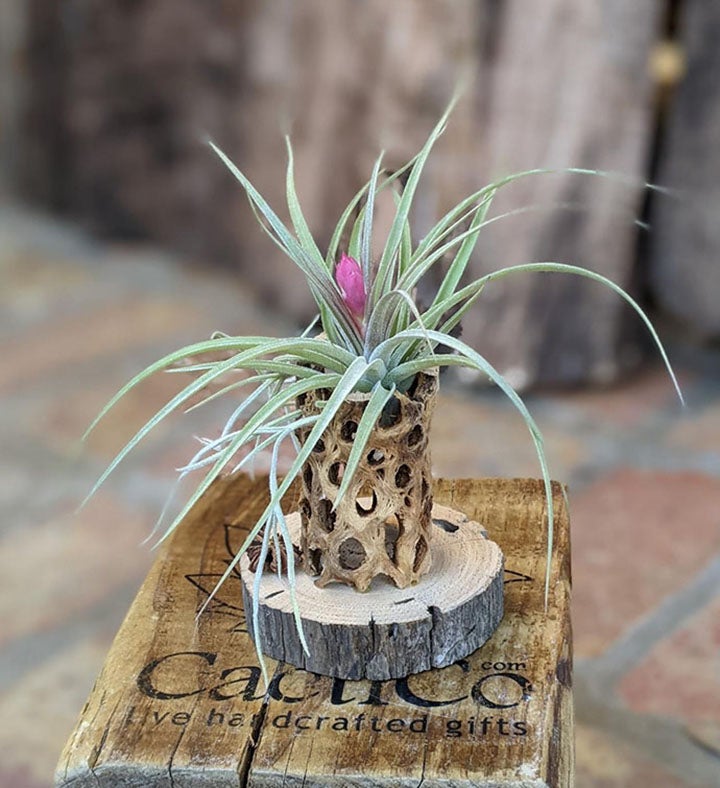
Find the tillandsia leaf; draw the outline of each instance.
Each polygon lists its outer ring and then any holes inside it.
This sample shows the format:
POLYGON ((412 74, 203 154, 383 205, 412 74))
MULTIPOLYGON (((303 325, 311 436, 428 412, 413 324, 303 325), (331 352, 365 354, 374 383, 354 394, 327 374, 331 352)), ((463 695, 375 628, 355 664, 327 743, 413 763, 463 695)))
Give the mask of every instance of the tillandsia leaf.
MULTIPOLYGON (((228 351, 244 351, 262 348, 260 355, 285 352, 297 354, 300 362, 309 361, 330 370, 342 371, 353 361, 356 355, 343 348, 323 340, 306 338, 279 339, 260 336, 250 336, 209 340, 189 345, 165 356, 138 373, 109 400, 92 422, 83 435, 84 440, 110 410, 131 390, 155 373, 161 371, 186 358, 208 353, 228 351)), ((233 365, 223 366, 228 362, 239 359, 241 354, 220 362, 216 362, 216 367, 222 366, 222 372, 230 370, 233 365)), ((242 367, 242 359, 236 366, 242 367)))
POLYGON ((360 233, 362 225, 360 215, 365 208, 358 209, 361 199, 369 187, 369 181, 359 190, 344 210, 334 230, 329 243, 326 258, 326 264, 331 271, 336 262, 341 243, 346 232, 347 227, 353 215, 357 212, 351 228, 348 250, 351 256, 359 256, 360 250, 360 233))
POLYGON ((423 255, 449 231, 456 222, 461 221, 462 215, 473 211, 473 207, 488 198, 491 200, 500 189, 517 181, 541 175, 588 175, 625 183, 630 186, 661 192, 666 192, 665 188, 617 172, 573 167, 564 168, 535 168, 512 173, 486 185, 466 197, 448 211, 427 234, 418 246, 416 252, 419 256, 423 255))
POLYGON ((335 387, 319 417, 317 422, 306 439, 304 444, 276 492, 271 498, 267 506, 247 536, 243 544, 226 569, 206 601, 204 607, 208 605, 221 586, 234 570, 241 557, 259 532, 265 525, 269 517, 293 483, 317 442, 325 431, 345 399, 356 387, 362 378, 374 367, 379 370, 384 368, 380 361, 368 362, 363 358, 357 358, 348 368, 345 374, 335 387))
POLYGON ((289 385, 273 397, 254 413, 225 449, 221 451, 215 464, 195 490, 161 538, 160 543, 169 537, 238 450, 247 442, 251 440, 257 435, 258 429, 263 424, 286 403, 295 400, 298 396, 314 389, 337 386, 342 379, 337 374, 318 373, 314 379, 305 379, 289 385))
MULTIPOLYGON (((330 239, 326 256, 326 263, 330 271, 336 259, 342 238, 348 222, 371 185, 369 180, 356 193, 343 211, 330 239)), ((419 155, 418 154, 400 168, 387 175, 384 181, 378 185, 377 191, 387 188, 403 177, 415 164, 419 155)))
MULTIPOLYGON (((275 509, 277 523, 284 541, 287 555, 287 568, 289 591, 295 624, 301 644, 305 653, 310 654, 303 628, 296 592, 295 567, 295 553, 285 517, 279 502, 278 489, 278 454, 281 443, 282 437, 275 444, 271 460, 270 479, 270 491, 271 497, 277 497, 278 502, 275 509)), ((259 601, 259 596, 255 598, 259 601)), ((277 555, 280 556, 280 550, 277 555)))
POLYGON ((196 403, 186 408, 184 412, 188 414, 201 407, 219 398, 248 385, 258 384, 251 394, 242 402, 239 408, 245 410, 264 394, 276 379, 275 375, 262 374, 249 377, 223 387, 213 392, 196 403))
POLYGON ((298 601, 296 591, 296 572, 294 550, 294 546, 287 525, 281 531, 281 536, 284 543, 287 556, 287 573, 292 609, 298 635, 305 653, 310 653, 303 629, 298 601))
POLYGON ((346 342, 358 349, 361 344, 356 329, 351 318, 347 315, 339 292, 325 264, 306 252, 302 245, 288 230, 276 214, 247 178, 236 166, 214 143, 210 142, 212 148, 240 183, 251 201, 256 207, 275 235, 281 247, 287 255, 306 275, 311 292, 319 307, 322 315, 328 317, 328 309, 332 316, 332 322, 337 324, 341 329, 346 342))
POLYGON ((362 270, 366 291, 369 289, 372 278, 371 249, 375 199, 377 191, 378 179, 384 154, 384 150, 377 159, 374 165, 369 184, 362 228, 362 233, 360 257, 360 263, 362 270))
MULTIPOLYGON (((226 360, 217 363, 215 367, 187 386, 156 413, 135 435, 116 456, 97 481, 81 505, 85 505, 92 496, 117 466, 138 443, 161 421, 216 378, 233 368, 253 368, 253 363, 258 359, 273 353, 286 353, 294 351, 302 353, 299 360, 316 354, 316 349, 321 348, 320 357, 328 355, 327 351, 333 350, 330 356, 342 349, 333 346, 324 340, 295 338, 291 339, 271 339, 263 338, 258 342, 256 337, 256 345, 226 360)), ((155 364, 150 367, 127 384, 106 406, 88 430, 92 429, 100 418, 132 387, 152 373, 147 371, 164 368, 155 364)), ((175 360, 175 353, 165 358, 175 360)))
MULTIPOLYGON (((289 356, 285 359, 276 358, 272 359, 262 359, 253 363, 253 370, 257 372, 259 376, 288 377, 301 377, 309 373, 299 365, 297 356, 289 356)), ((204 372, 212 369, 217 362, 210 362, 208 363, 195 365, 183 371, 192 372, 204 372)), ((342 366, 334 365, 334 370, 342 369, 342 366)), ((246 370, 231 370, 231 372, 243 372, 246 370)), ((165 370, 173 373, 178 370, 165 370)), ((249 378, 243 378, 242 381, 249 380, 249 378)))
MULTIPOLYGON (((179 475, 168 495, 161 511, 149 535, 143 540, 143 544, 151 542, 161 529, 182 482, 189 474, 217 462, 220 457, 218 452, 211 456, 205 458, 203 455, 220 447, 237 437, 238 432, 229 432, 227 423, 221 437, 212 441, 203 441, 203 446, 191 459, 186 465, 178 469, 179 475)), ((236 474, 247 465, 254 463, 256 456, 273 444, 277 443, 278 439, 294 435, 296 430, 313 426, 319 417, 313 416, 297 418, 293 421, 287 421, 291 418, 297 416, 297 412, 284 414, 256 431, 257 436, 254 447, 232 468, 231 473, 236 474), (268 432, 270 436, 260 440, 259 436, 268 432)))
MULTIPOLYGON (((366 333, 365 346, 365 356, 369 358, 373 350, 385 340, 409 327, 409 316, 412 315, 419 328, 424 331, 425 327, 423 319, 414 301, 408 292, 400 290, 393 290, 384 295, 374 310, 366 333), (403 328, 398 328, 399 324, 403 328)), ((428 340, 431 356, 432 354, 432 347, 428 340)), ((389 365, 393 365, 390 360, 389 365)))
MULTIPOLYGON (((313 298, 318 306, 318 314, 327 336, 334 344, 349 347, 353 347, 353 339, 349 325, 346 326, 334 318, 332 311, 323 299, 322 295, 313 282, 308 279, 307 284, 313 298)), ((287 249, 276 236, 253 201, 248 197, 251 209, 260 227, 283 254, 292 258, 287 249)))
POLYGON ((440 367, 458 366, 467 367, 467 361, 463 358, 453 354, 441 353, 431 355, 421 356, 399 364, 390 370, 382 382, 385 387, 396 385, 399 391, 407 390, 410 383, 419 372, 423 372, 440 367))
MULTIPOLYGON (((294 178, 294 158, 290 138, 285 136, 288 155, 288 161, 286 179, 286 197, 291 220, 297 236, 304 251, 322 268, 326 268, 325 261, 316 243, 303 214, 296 192, 294 178)), ((329 305, 322 293, 313 294, 318 305, 320 318, 328 337, 337 344, 340 334, 344 336, 349 347, 355 341, 353 336, 345 336, 346 330, 344 326, 339 325, 329 305)))
MULTIPOLYGON (((460 340, 436 331, 424 332, 432 342, 448 347, 457 352, 460 359, 465 359, 468 365, 488 375, 510 400, 522 416, 533 440, 541 469, 547 504, 547 551, 545 585, 545 604, 547 608, 549 597, 549 584, 554 532, 554 516, 552 486, 546 460, 541 433, 522 399, 504 377, 482 356, 460 340)), ((375 351, 380 356, 390 345, 408 338, 424 338, 425 334, 413 328, 388 340, 375 351)))
POLYGON ((295 232, 302 248, 308 255, 324 267, 324 259, 317 245, 306 221, 297 196, 294 179, 294 158, 290 139, 287 135, 285 139, 287 150, 288 160, 286 178, 286 196, 288 208, 295 232))
POLYGON ((461 227, 479 210, 488 212, 495 194, 496 190, 486 192, 482 189, 482 194, 474 194, 467 198, 458 206, 454 208, 434 226, 430 230, 420 242, 412 255, 412 263, 415 264, 423 259, 441 243, 451 236, 454 231, 461 227))
MULTIPOLYGON (((413 254, 413 264, 418 263, 437 247, 452 231, 459 224, 472 214, 474 210, 484 203, 486 213, 489 208, 493 197, 501 188, 519 180, 540 175, 552 175, 567 174, 590 175, 625 183, 632 186, 660 192, 667 191, 662 187, 615 172, 582 168, 566 167, 568 168, 537 168, 511 174, 486 185, 467 197, 451 209, 426 235, 413 254)), ((509 216, 537 209, 536 206, 527 206, 503 214, 485 222, 483 226, 509 216)))
POLYGON ((471 304, 471 299, 477 296, 488 283, 517 273, 538 272, 572 274, 601 283, 617 294, 630 305, 646 326, 660 354, 681 403, 685 404, 684 398, 675 374, 664 347, 650 319, 637 302, 620 286, 609 278, 585 268, 554 262, 537 262, 506 267, 485 275, 448 298, 443 302, 435 305, 422 316, 426 325, 433 324, 438 317, 459 306, 452 318, 442 326, 443 333, 451 330, 471 304))
MULTIPOLYGON (((399 250, 399 261, 397 273, 397 281, 401 279, 412 263, 412 235, 409 220, 406 219, 403 228, 399 250)), ((396 204, 399 203, 400 195, 394 192, 392 196, 396 199, 396 204)))
MULTIPOLYGON (((232 469, 233 474, 238 472, 247 464, 254 461, 254 458, 272 444, 278 439, 278 433, 273 433, 262 441, 258 438, 255 445, 251 451, 236 465, 232 469)), ((312 427, 316 422, 318 417, 307 417, 288 424, 285 430, 280 433, 280 435, 288 434, 292 437, 294 431, 308 426, 312 427)))
POLYGON ((253 603, 252 607, 253 637, 255 648, 258 658, 266 687, 269 686, 269 676, 265 659, 262 650, 259 616, 259 608, 260 586, 262 576, 269 550, 269 544, 274 524, 273 522, 269 522, 265 528, 262 538, 260 555, 253 583, 253 603))
POLYGON ((423 258, 413 261, 399 282, 398 287, 407 290, 414 288, 429 269, 437 262, 443 259, 448 252, 454 248, 468 241, 469 247, 468 256, 473 250, 483 226, 482 221, 477 225, 473 222, 469 228, 446 242, 423 258))
POLYGON ((91 423, 83 435, 84 441, 97 425, 118 402, 131 390, 155 373, 161 371, 186 358, 198 355, 202 353, 229 350, 235 351, 252 346, 254 338, 249 337, 238 339, 233 338, 228 340, 222 339, 215 339, 187 346, 164 357, 147 367, 132 378, 108 401, 91 423))
POLYGON ((417 187, 427 159, 435 143, 443 131, 458 97, 456 94, 432 131, 416 159, 402 193, 384 248, 370 293, 370 310, 377 303, 384 293, 391 289, 394 278, 392 270, 397 261, 398 251, 417 187))
POLYGON ((353 225, 348 244, 348 252, 349 256, 357 260, 360 256, 361 252, 361 235, 364 222, 365 212, 365 207, 359 213, 353 225))
MULTIPOLYGON (((261 551, 257 569, 254 576, 252 613, 254 642, 266 686, 269 686, 269 677, 262 647, 259 612, 260 604, 261 580, 268 552, 269 542, 271 538, 276 542, 276 556, 278 556, 278 571, 280 568, 280 552, 277 542, 277 529, 281 531, 286 546, 287 558, 287 566, 289 590, 296 628, 305 653, 309 652, 303 629, 295 588, 296 584, 294 566, 294 550, 291 542, 286 541, 290 538, 289 531, 282 509, 278 503, 267 523, 263 534, 261 551)), ((270 494, 273 498, 278 492, 277 468, 279 449, 284 437, 280 437, 275 443, 272 454, 269 481, 270 494)))
MULTIPOLYGON (((179 475, 166 498, 162 509, 149 535, 143 540, 143 544, 151 542, 156 535, 160 531, 182 482, 191 473, 216 462, 218 458, 217 454, 208 457, 204 456, 235 437, 237 433, 230 432, 232 417, 227 422, 220 438, 213 440, 202 439, 203 446, 183 467, 176 469, 179 475)), ((275 435, 263 442, 260 446, 256 445, 252 451, 232 470, 234 474, 247 463, 252 461, 255 455, 275 440, 275 435)))
POLYGON ((161 408, 134 436, 115 457, 98 479, 80 506, 83 507, 88 501, 120 463, 145 436, 167 416, 220 375, 230 368, 235 359, 245 354, 240 355, 218 365, 221 369, 217 368, 210 370, 184 389, 161 408))
MULTIPOLYGON (((436 302, 441 301, 453 292, 458 285, 465 270, 478 239, 480 235, 472 235, 472 227, 467 230, 466 235, 460 236, 440 250, 436 250, 430 259, 426 256, 415 261, 416 267, 411 281, 419 280, 429 267, 442 259, 452 245, 462 239, 462 244, 450 268, 444 277, 435 299, 436 302)), ((583 211, 587 210, 587 206, 578 203, 556 202, 546 205, 534 204, 520 207, 489 218, 485 218, 490 202, 480 204, 477 210, 482 211, 481 216, 477 214, 473 222, 478 231, 483 229, 502 220, 523 214, 534 212, 562 209, 566 210, 583 211)), ((648 229, 648 224, 634 218, 632 223, 642 229, 648 229)), ((629 214, 625 212, 616 212, 620 217, 629 218, 629 214)))
POLYGON ((288 255, 303 271, 313 283, 330 293, 333 289, 331 277, 325 267, 318 267, 312 257, 305 250, 299 241, 292 235, 267 202, 255 188, 249 180, 227 156, 224 152, 211 141, 209 144, 230 171, 241 184, 249 198, 256 207, 288 255))
POLYGON ((473 233, 474 229, 480 230, 484 225, 494 191, 485 197, 476 210, 469 228, 470 232, 462 242, 437 292, 434 303, 441 303, 444 299, 453 294, 461 281, 478 240, 478 234, 473 233))
MULTIPOLYGON (((205 447, 198 452, 201 457, 232 438, 237 432, 236 427, 241 415, 254 403, 253 398, 255 394, 261 395, 266 393, 266 390, 261 392, 260 387, 253 395, 242 402, 233 412, 226 422, 218 438, 203 441, 205 447)), ((264 430, 272 428, 278 423, 280 424, 288 418, 288 414, 282 413, 277 419, 262 425, 258 430, 264 430)))
POLYGON ((377 345, 387 339, 396 318, 398 310, 408 305, 402 295, 408 296, 397 291, 392 291, 384 294, 372 311, 367 328, 365 337, 364 352, 367 357, 377 345))
MULTIPOLYGON (((279 435, 313 424, 317 417, 308 417, 298 418, 299 412, 295 411, 289 411, 256 428, 255 433, 258 440, 252 451, 257 453, 275 441, 279 435), (260 437, 265 435, 270 436, 260 441, 260 437)), ((176 470, 183 476, 208 466, 216 461, 223 450, 223 446, 226 446, 239 435, 240 430, 227 430, 227 425, 220 437, 210 440, 202 439, 203 445, 185 466, 176 470)), ((233 474, 247 462, 247 455, 233 469, 233 474)), ((248 438, 244 443, 248 444, 252 438, 248 438)))

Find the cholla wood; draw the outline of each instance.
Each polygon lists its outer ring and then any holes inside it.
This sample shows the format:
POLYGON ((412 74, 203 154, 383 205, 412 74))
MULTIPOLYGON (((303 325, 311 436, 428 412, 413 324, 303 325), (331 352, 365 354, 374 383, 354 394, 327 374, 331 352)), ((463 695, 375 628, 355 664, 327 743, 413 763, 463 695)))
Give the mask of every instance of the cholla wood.
MULTIPOLYGON (((432 482, 428 435, 438 389, 437 374, 419 373, 406 394, 398 393, 391 399, 380 417, 350 486, 335 510, 334 505, 358 426, 368 401, 368 395, 354 394, 342 405, 305 465, 302 476, 303 497, 300 502, 302 525, 301 547, 306 571, 318 577, 317 584, 322 587, 333 581, 343 582, 365 592, 376 575, 386 575, 401 589, 413 584, 430 569, 430 549, 432 498, 432 482)), ((299 400, 298 406, 307 416, 317 412, 317 402, 328 398, 330 392, 320 390, 299 400)))

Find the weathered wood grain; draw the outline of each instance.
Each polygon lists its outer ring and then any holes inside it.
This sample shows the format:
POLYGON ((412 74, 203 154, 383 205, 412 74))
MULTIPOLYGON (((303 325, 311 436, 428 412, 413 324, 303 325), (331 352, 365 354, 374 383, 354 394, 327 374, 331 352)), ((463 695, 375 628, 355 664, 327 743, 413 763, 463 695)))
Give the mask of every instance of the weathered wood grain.
POLYGON ((549 614, 543 611, 544 505, 541 482, 526 480, 438 481, 435 499, 484 524, 506 554, 506 614, 497 632, 481 650, 449 667, 389 682, 332 680, 270 662, 272 682, 264 693, 258 665, 245 625, 238 578, 233 576, 198 622, 194 617, 268 497, 264 480, 237 479, 217 482, 181 527, 153 567, 115 641, 102 672, 61 757, 56 776, 57 786, 333 786, 439 786, 449 787, 490 786, 571 787, 573 764, 568 518, 556 486, 557 536, 553 559, 549 614))
POLYGON ((80 720, 61 757, 56 774, 57 785, 88 786, 148 786, 195 785, 229 785, 229 775, 244 774, 252 747, 253 729, 262 715, 264 696, 258 689, 259 673, 254 649, 245 632, 239 578, 231 578, 207 615, 196 620, 196 612, 207 599, 229 559, 228 543, 239 530, 226 524, 238 510, 259 515, 264 498, 264 487, 243 481, 235 485, 217 485, 195 510, 178 538, 174 538, 155 563, 118 634, 80 720))
MULTIPOLYGON (((503 556, 497 544, 487 539, 481 526, 458 511, 435 504, 429 523, 431 570, 414 585, 399 589, 383 577, 376 578, 370 591, 362 594, 338 584, 320 588, 307 572, 298 573, 295 591, 308 650, 304 650, 296 625, 287 577, 266 570, 259 579, 258 627, 263 653, 310 672, 347 679, 386 680, 452 664, 478 649, 492 634, 503 616, 503 556)), ((240 561, 245 610, 252 610, 257 572, 252 572, 247 554, 240 561)), ((300 541, 300 513, 289 514, 287 522, 294 544, 300 541)), ((255 630, 252 617, 247 618, 251 636, 255 630)))

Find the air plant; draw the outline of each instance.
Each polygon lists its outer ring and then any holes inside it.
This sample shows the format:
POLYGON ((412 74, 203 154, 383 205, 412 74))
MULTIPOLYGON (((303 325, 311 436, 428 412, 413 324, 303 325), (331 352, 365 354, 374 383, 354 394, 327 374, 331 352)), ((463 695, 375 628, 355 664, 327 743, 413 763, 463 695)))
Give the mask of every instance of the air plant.
MULTIPOLYGON (((110 464, 92 489, 89 498, 124 458, 157 425, 231 370, 250 374, 204 397, 201 404, 224 394, 236 398, 242 389, 250 390, 233 411, 218 437, 206 441, 180 474, 180 479, 197 470, 205 475, 158 539, 165 541, 222 471, 244 469, 259 452, 270 450, 269 502, 217 586, 227 579, 248 547, 261 534, 261 567, 272 544, 283 542, 291 594, 294 587, 295 560, 291 540, 280 503, 344 400, 354 391, 370 394, 338 492, 338 502, 346 492, 381 412, 396 392, 406 391, 418 373, 435 368, 457 366, 479 371, 502 390, 523 418, 537 454, 547 502, 547 568, 544 594, 547 604, 553 535, 552 491, 541 432, 520 396, 486 358, 455 335, 461 319, 491 282, 516 274, 548 272, 583 276, 613 290, 635 310, 650 332, 681 400, 682 395, 662 344, 647 315, 626 291, 604 276, 578 266, 551 262, 537 262, 505 267, 464 284, 471 255, 483 229, 500 217, 489 214, 496 192, 514 181, 552 171, 539 169, 516 173, 480 188, 451 208, 417 244, 413 242, 409 217, 426 160, 445 126, 454 101, 438 121, 421 150, 400 170, 385 172, 382 153, 376 160, 369 180, 355 195, 340 216, 325 253, 320 250, 303 215, 295 190, 292 146, 287 138, 286 198, 291 224, 285 224, 237 166, 211 141, 210 145, 242 186, 262 228, 304 274, 317 307, 320 333, 311 337, 310 330, 295 338, 216 336, 165 356, 136 375, 110 400, 90 426, 88 432, 132 389, 158 371, 173 371, 184 360, 197 377, 163 406, 132 438, 110 464), (388 188, 395 198, 395 214, 378 260, 371 258, 376 194, 388 188), (413 294, 422 277, 441 262, 448 265, 436 294, 430 305, 420 306, 413 294), (298 397, 322 389, 332 392, 313 416, 303 415, 296 406, 298 397), (285 477, 278 476, 278 453, 285 441, 294 441, 298 453, 285 477), (299 430, 308 435, 301 445, 297 440, 299 430), (347 248, 340 248, 341 240, 349 233, 347 248)), ((258 597, 256 591, 253 615, 258 652, 258 597)), ((608 175, 594 170, 568 169, 579 175, 608 175)), ((293 599, 296 624, 301 633, 300 613, 293 599)))

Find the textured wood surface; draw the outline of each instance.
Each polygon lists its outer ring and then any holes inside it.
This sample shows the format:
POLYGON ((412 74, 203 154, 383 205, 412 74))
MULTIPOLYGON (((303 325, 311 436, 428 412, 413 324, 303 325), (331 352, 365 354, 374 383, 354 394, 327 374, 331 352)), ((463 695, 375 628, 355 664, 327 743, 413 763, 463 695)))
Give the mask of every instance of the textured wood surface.
POLYGON ((195 616, 268 497, 264 481, 243 478, 216 483, 172 539, 155 564, 123 624, 95 686, 58 762, 57 786, 328 786, 506 786, 572 786, 573 761, 568 519, 556 486, 557 535, 553 560, 549 614, 543 612, 544 541, 543 485, 533 480, 438 481, 435 498, 484 524, 506 554, 506 614, 498 630, 483 648, 453 666, 389 682, 345 682, 270 663, 272 679, 266 693, 245 623, 238 578, 234 574, 198 622, 195 616))
MULTIPOLYGON (((482 527, 458 511, 435 504, 430 517, 430 572, 409 588, 398 588, 385 578, 375 578, 371 591, 362 594, 336 583, 328 588, 319 587, 307 572, 298 573, 295 594, 309 651, 305 652, 297 630, 287 577, 266 570, 259 580, 258 624, 263 653, 307 671, 347 679, 387 680, 449 665, 478 649, 495 630, 503 615, 503 557, 498 545, 487 538, 482 527)), ((246 554, 240 562, 245 610, 251 611, 257 574, 250 570, 250 560, 246 554)), ((299 512, 286 519, 295 544, 299 541, 301 528, 299 512)), ((252 617, 248 616, 249 632, 254 633, 252 617)))

